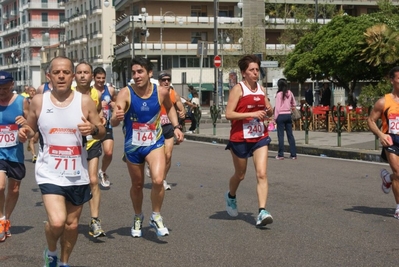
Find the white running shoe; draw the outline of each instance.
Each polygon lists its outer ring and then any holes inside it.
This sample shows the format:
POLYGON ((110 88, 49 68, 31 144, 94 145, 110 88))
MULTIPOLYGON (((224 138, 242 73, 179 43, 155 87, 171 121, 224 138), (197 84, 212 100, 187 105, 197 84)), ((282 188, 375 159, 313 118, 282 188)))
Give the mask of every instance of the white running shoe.
POLYGON ((145 173, 148 178, 151 178, 150 170, 148 165, 146 165, 145 168, 145 173))
POLYGON ((384 193, 387 194, 390 192, 392 183, 387 181, 386 177, 388 177, 389 179, 390 174, 386 169, 382 169, 380 173, 380 176, 382 180, 382 183, 381 188, 384 193))
POLYGON ((163 180, 163 185, 165 190, 171 190, 171 186, 168 184, 166 180, 163 180))
POLYGON ((106 173, 101 171, 102 170, 99 170, 98 177, 100 181, 101 186, 106 188, 111 186, 110 185, 109 177, 106 173))
POLYGON ((160 215, 156 215, 154 218, 153 214, 150 219, 149 225, 154 228, 155 228, 157 236, 165 236, 169 235, 169 232, 166 226, 164 225, 162 216, 160 215))
POLYGON ((142 235, 142 223, 144 218, 145 217, 136 215, 134 216, 133 225, 131 229, 131 233, 132 237, 141 237, 142 235))

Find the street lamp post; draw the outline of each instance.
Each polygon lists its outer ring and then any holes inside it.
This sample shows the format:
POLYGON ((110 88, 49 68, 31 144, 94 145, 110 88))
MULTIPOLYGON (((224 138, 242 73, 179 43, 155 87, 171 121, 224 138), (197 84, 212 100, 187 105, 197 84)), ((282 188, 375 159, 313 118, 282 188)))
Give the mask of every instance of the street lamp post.
MULTIPOLYGON (((161 52, 160 55, 160 70, 163 71, 163 29, 165 21, 165 16, 167 15, 171 15, 175 17, 176 19, 176 17, 175 13, 171 11, 166 11, 162 16, 161 20, 160 37, 161 52)), ((180 21, 178 22, 180 26, 184 23, 183 22, 181 19, 177 19, 180 21)), ((161 8, 161 12, 162 14, 162 10, 161 8)))
MULTIPOLYGON (((218 6, 218 0, 214 0, 214 56, 215 58, 217 54, 218 56, 218 47, 217 49, 218 41, 218 33, 217 26, 218 6)), ((214 66, 214 90, 213 95, 214 93, 213 101, 214 99, 214 105, 216 105, 218 109, 219 108, 219 104, 217 92, 217 81, 218 83, 217 74, 218 74, 216 66, 214 66)))
POLYGON ((144 7, 142 8, 141 9, 141 13, 142 11, 141 15, 143 19, 142 18, 142 23, 144 23, 143 27, 142 25, 142 30, 144 31, 145 39, 145 58, 147 58, 147 38, 149 35, 147 28, 146 22, 147 16, 148 18, 148 13, 146 12, 146 8, 144 7))

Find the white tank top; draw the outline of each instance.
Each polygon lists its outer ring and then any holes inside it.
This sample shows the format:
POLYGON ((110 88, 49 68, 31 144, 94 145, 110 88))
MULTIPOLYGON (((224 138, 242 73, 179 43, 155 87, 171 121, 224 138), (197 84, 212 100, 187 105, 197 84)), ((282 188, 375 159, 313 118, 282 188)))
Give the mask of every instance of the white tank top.
POLYGON ((36 184, 43 184, 48 183, 60 186, 68 186, 89 184, 89 180, 87 158, 87 152, 83 145, 83 139, 77 125, 82 122, 82 94, 75 91, 71 103, 66 107, 58 107, 53 104, 50 98, 51 93, 43 94, 42 109, 39 116, 38 123, 38 128, 43 140, 42 144, 40 144, 38 158, 35 167, 36 184))

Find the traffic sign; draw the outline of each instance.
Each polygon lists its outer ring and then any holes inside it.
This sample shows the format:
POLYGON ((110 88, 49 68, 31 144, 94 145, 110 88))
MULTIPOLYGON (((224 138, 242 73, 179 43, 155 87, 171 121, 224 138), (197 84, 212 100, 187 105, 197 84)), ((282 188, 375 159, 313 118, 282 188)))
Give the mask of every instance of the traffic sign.
POLYGON ((260 67, 265 68, 277 68, 278 66, 278 61, 261 61, 261 63, 260 67))
POLYGON ((221 57, 219 55, 215 55, 214 60, 214 65, 217 69, 218 68, 221 66, 222 62, 221 57))

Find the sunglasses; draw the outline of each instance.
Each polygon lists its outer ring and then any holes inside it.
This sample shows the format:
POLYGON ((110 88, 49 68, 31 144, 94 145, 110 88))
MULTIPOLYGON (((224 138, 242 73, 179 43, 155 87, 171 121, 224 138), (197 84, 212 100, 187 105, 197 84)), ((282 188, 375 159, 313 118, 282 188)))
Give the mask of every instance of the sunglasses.
POLYGON ((171 80, 171 78, 162 78, 161 81, 166 82, 166 81, 170 82, 171 80))

